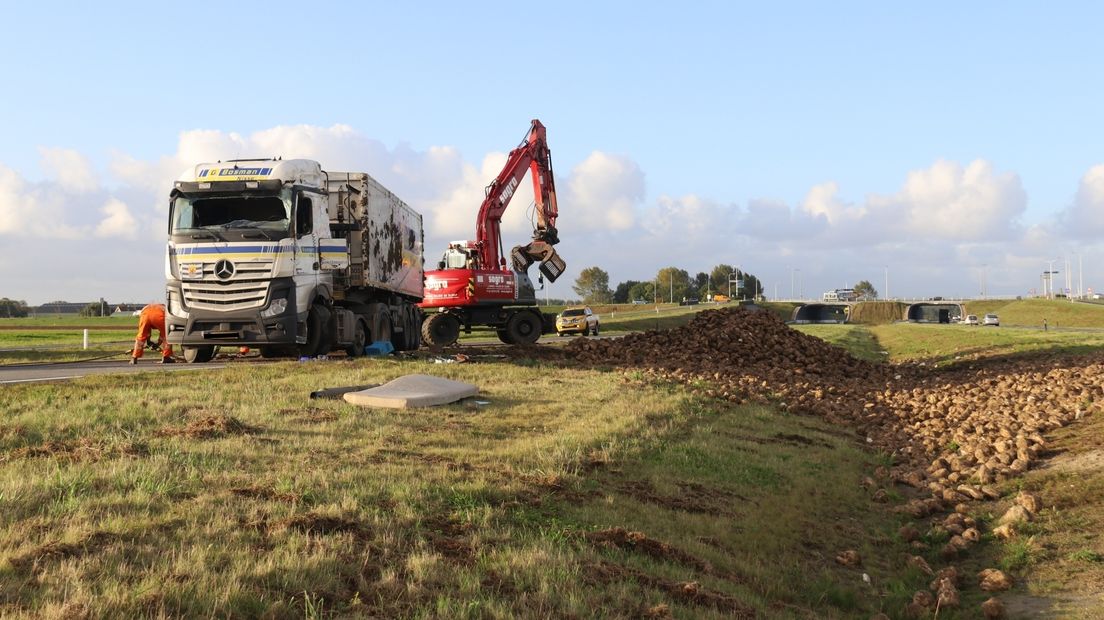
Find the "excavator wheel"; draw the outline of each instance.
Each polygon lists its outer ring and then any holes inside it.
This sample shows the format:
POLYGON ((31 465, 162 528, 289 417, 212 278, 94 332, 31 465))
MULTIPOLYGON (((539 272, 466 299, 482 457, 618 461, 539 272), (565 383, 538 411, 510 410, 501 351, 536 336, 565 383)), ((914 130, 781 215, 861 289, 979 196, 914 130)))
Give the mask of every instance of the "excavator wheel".
POLYGON ((422 325, 422 339, 429 347, 443 347, 452 345, 458 340, 460 329, 459 320, 453 315, 446 313, 437 313, 429 316, 422 325))
POLYGON ((536 343, 542 332, 542 325, 541 318, 532 312, 528 311, 518 311, 508 319, 505 329, 509 338, 516 344, 532 344, 536 343))

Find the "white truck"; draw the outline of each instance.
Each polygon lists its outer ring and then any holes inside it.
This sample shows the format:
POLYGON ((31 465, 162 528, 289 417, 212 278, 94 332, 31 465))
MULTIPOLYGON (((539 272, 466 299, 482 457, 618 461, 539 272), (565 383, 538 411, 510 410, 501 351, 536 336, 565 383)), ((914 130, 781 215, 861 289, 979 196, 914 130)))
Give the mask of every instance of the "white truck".
POLYGON ((168 343, 181 346, 186 362, 209 362, 218 346, 257 347, 264 357, 324 355, 339 347, 351 356, 363 355, 366 344, 389 340, 398 351, 419 348, 422 311, 415 305, 423 298, 423 232, 421 216, 366 173, 325 172, 316 161, 298 159, 278 160, 237 160, 197 165, 177 179, 171 192, 169 234, 166 258, 167 298, 166 326, 168 343))

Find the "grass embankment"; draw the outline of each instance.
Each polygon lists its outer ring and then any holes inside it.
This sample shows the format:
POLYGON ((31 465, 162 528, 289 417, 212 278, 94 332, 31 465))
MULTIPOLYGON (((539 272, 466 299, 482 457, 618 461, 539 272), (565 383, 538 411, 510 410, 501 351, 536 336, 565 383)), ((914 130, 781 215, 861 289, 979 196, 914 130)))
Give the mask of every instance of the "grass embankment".
POLYGON ((963 325, 898 324, 873 326, 869 329, 880 346, 887 350, 891 361, 924 360, 940 365, 956 361, 1001 355, 1013 355, 1040 352, 1071 353, 1088 352, 1104 346, 1104 333, 1088 331, 1051 331, 1010 329, 963 325))
POLYGON ((907 309, 907 304, 891 301, 871 301, 857 303, 852 306, 849 321, 853 323, 868 324, 885 324, 902 320, 905 316, 907 309))
POLYGON ((1025 299, 1021 300, 991 300, 966 302, 966 312, 980 317, 988 313, 999 314, 1001 325, 1041 327, 1045 318, 1050 328, 1104 328, 1104 306, 1063 300, 1025 299))
POLYGON ((69 383, 5 387, 0 411, 0 615, 48 617, 226 616, 323 617, 334 614, 421 617, 621 617, 669 611, 677 617, 731 617, 751 608, 766 616, 851 617, 910 595, 895 575, 898 551, 888 535, 897 523, 872 505, 857 481, 876 464, 850 435, 809 418, 782 415, 765 407, 738 407, 689 395, 681 388, 642 384, 624 374, 497 363, 453 365, 359 360, 308 364, 286 363, 183 374, 92 377, 69 383), (338 401, 307 401, 307 392, 325 386, 381 382, 410 372, 428 372, 480 385, 486 406, 472 404, 413 411, 359 409, 338 401), (863 553, 874 588, 832 561, 846 547, 863 553))

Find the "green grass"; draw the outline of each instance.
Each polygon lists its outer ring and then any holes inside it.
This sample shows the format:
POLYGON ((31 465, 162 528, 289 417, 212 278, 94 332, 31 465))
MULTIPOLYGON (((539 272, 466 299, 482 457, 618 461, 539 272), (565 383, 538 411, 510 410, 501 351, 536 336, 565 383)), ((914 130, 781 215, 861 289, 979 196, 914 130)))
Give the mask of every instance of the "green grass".
POLYGON ((0 318, 0 330, 24 327, 82 327, 95 328, 99 327, 118 328, 129 326, 136 328, 138 320, 136 316, 81 317, 74 315, 58 315, 54 316, 27 317, 23 318, 0 318))
POLYGON ((1022 300, 995 300, 966 302, 965 306, 968 313, 982 316, 987 313, 998 313, 1002 325, 1007 325, 1041 327, 1045 318, 1050 327, 1093 328, 1104 328, 1104 306, 1099 305, 1074 302, 1066 300, 1024 299, 1022 300))
POLYGON ((869 361, 881 362, 886 360, 887 354, 873 335, 870 329, 865 326, 850 324, 807 324, 791 326, 796 330, 823 339, 829 343, 847 350, 852 356, 869 361))
POLYGON ((872 545, 892 531, 897 519, 870 502, 856 482, 877 463, 852 437, 814 419, 782 415, 766 407, 736 407, 690 395, 680 387, 639 383, 630 375, 527 364, 456 364, 364 359, 346 362, 269 364, 192 373, 122 375, 4 388, 0 415, 0 615, 17 617, 260 616, 287 618, 369 615, 388 617, 626 617, 666 604, 677 617, 729 617, 736 602, 771 617, 849 617, 882 607, 883 595, 831 560, 840 549, 856 547, 869 559, 863 570, 886 582, 897 579, 899 548, 872 545), (379 382, 416 371, 477 383, 489 405, 462 404, 417 411, 362 409, 337 401, 307 401, 307 392, 320 387, 379 382), (679 553, 597 544, 587 534, 616 526, 639 532, 679 553), (697 582, 721 607, 678 597, 685 582, 697 582), (207 418, 209 436, 181 431, 207 418))
POLYGON ((1029 330, 960 325, 898 324, 874 326, 870 329, 880 346, 887 350, 891 361, 927 360, 940 365, 980 357, 1046 352, 1057 353, 1086 353, 1096 351, 1104 344, 1104 333, 1096 332, 1029 330))

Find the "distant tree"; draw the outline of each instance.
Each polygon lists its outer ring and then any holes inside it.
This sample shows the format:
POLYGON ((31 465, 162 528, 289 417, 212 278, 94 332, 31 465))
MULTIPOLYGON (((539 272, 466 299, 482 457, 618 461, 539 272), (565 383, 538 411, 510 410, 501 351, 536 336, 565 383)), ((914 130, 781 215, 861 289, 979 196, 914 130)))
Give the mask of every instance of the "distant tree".
POLYGON ((655 290, 653 282, 640 282, 633 285, 629 290, 628 296, 630 301, 643 300, 649 302, 653 302, 655 299, 655 290))
POLYGON ((869 280, 862 280, 853 286, 856 296, 864 300, 874 300, 878 298, 878 292, 869 280))
POLYGON ((581 271, 572 288, 574 292, 582 297, 585 304, 601 304, 610 303, 614 295, 609 287, 609 276, 607 272, 596 266, 586 268, 581 271))
MULTIPOLYGON (((714 294, 721 294, 728 295, 729 289, 729 281, 730 277, 736 277, 733 275, 736 270, 733 266, 726 264, 717 264, 711 271, 709 276, 711 289, 714 294)), ((736 292, 734 284, 732 290, 734 297, 736 292)))
POLYGON ((631 280, 627 280, 618 284, 613 294, 613 302, 623 304, 632 301, 630 293, 631 289, 641 282, 631 280))
POLYGON ((26 302, 21 300, 13 300, 6 298, 0 298, 0 318, 19 318, 28 316, 28 307, 26 302))
POLYGON ((685 298, 691 286, 691 280, 687 271, 676 267, 667 267, 659 270, 656 277, 657 287, 658 285, 659 300, 673 303, 685 298))
POLYGON ((79 316, 84 317, 95 317, 104 316, 108 309, 109 304, 108 304, 102 300, 99 301, 91 302, 79 311, 79 316))
POLYGON ((706 299, 707 293, 711 291, 709 274, 702 272, 696 274, 691 282, 691 287, 690 296, 696 297, 702 300, 706 299))

